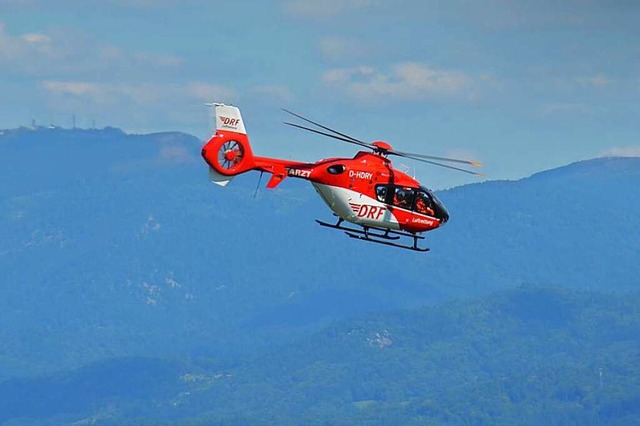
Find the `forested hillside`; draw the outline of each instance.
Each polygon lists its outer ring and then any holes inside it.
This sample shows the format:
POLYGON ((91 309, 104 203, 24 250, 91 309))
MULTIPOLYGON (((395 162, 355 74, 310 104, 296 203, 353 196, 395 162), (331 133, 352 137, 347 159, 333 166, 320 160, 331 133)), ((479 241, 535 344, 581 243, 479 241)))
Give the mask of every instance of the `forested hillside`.
POLYGON ((0 300, 1 339, 0 378, 52 372, 120 356, 205 357, 236 359, 289 343, 342 319, 406 308, 414 308, 457 297, 468 297, 522 285, 557 285, 580 289, 621 292, 637 290, 640 265, 638 258, 640 195, 636 187, 640 177, 640 158, 598 159, 572 165, 514 182, 485 182, 439 192, 452 217, 444 227, 426 235, 430 253, 416 253, 350 240, 341 233, 316 226, 314 218, 331 219, 330 212, 307 183, 288 178, 274 191, 262 189, 254 199, 257 174, 240 175, 224 190, 207 182, 206 168, 199 157, 201 141, 180 132, 130 136, 117 129, 89 130, 41 129, 6 130, 0 138, 0 234, 0 263, 3 296, 0 300))
POLYGON ((88 423, 101 425, 310 424, 370 424, 459 425, 475 424, 624 425, 640 423, 639 385, 640 295, 608 295, 551 288, 522 287, 479 299, 453 301, 435 307, 376 315, 340 322, 289 345, 231 363, 215 359, 185 359, 169 361, 150 359, 117 359, 101 362, 72 372, 34 379, 16 379, 0 384, 0 422, 12 419, 11 425, 88 423))

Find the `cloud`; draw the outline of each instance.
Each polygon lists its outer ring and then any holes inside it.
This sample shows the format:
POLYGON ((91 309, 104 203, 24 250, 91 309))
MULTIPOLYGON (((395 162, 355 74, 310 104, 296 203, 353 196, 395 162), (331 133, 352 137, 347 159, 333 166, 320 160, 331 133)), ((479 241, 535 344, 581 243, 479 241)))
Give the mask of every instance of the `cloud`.
POLYGON ((0 0, 0 6, 3 10, 12 9, 22 9, 33 6, 36 2, 36 0, 0 0))
POLYGON ((52 106, 68 110, 70 106, 75 105, 79 106, 84 105, 102 106, 115 105, 124 103, 147 107, 156 104, 174 103, 184 101, 201 103, 218 99, 232 99, 236 97, 235 91, 227 87, 203 82, 189 82, 184 84, 118 83, 110 83, 75 81, 43 81, 41 86, 49 97, 52 106))
POLYGON ((335 61, 356 56, 361 56, 367 49, 363 44, 352 39, 332 36, 323 38, 319 43, 319 49, 321 54, 327 59, 335 61))
POLYGON ((365 100, 380 98, 389 98, 406 100, 415 99, 453 97, 471 95, 472 78, 462 72, 438 69, 422 64, 411 62, 407 62, 394 65, 388 73, 383 73, 369 66, 362 66, 350 68, 337 68, 325 72, 322 78, 326 85, 343 89, 352 97, 365 100))
POLYGON ((120 127, 130 132, 137 133, 182 129, 198 135, 207 132, 207 109, 203 103, 213 101, 236 102, 238 98, 237 92, 231 87, 199 81, 192 81, 179 84, 172 83, 136 82, 111 82, 71 80, 46 80, 39 84, 39 99, 50 115, 61 117, 76 115, 79 122, 86 123, 96 118, 99 124, 104 123, 120 127))
POLYGON ((40 33, 30 33, 14 36, 7 34, 4 23, 0 23, 0 63, 10 64, 27 59, 33 60, 40 57, 46 60, 50 59, 54 53, 51 37, 40 33))
POLYGON ((568 102, 564 103, 552 103, 546 104, 541 107, 539 111, 541 115, 545 116, 561 114, 570 113, 590 114, 594 112, 590 107, 583 103, 573 103, 568 102))
POLYGON ((225 100, 232 100, 238 97, 237 96, 234 89, 221 85, 216 85, 204 82, 190 82, 183 85, 174 85, 166 86, 168 94, 173 97, 179 97, 182 95, 187 95, 187 97, 196 101, 209 102, 220 99, 225 100))
POLYGON ((285 11, 294 16, 306 18, 317 18, 324 19, 338 15, 346 12, 370 7, 377 1, 373 0, 326 0, 322 1, 312 0, 287 0, 284 5, 285 11))
POLYGON ((599 156, 602 157, 640 157, 640 146, 626 146, 624 147, 614 147, 601 153, 599 156))
MULTIPOLYGON (((83 8, 94 9, 98 7, 104 9, 104 7, 116 7, 124 9, 145 9, 173 7, 182 7, 186 4, 197 4, 197 0, 83 0, 81 3, 76 0, 56 0, 56 9, 63 11, 76 11, 83 8)), ((51 0, 0 0, 0 7, 15 10, 45 10, 51 7, 51 0)))
POLYGON ((73 75, 77 76, 89 73, 107 75, 114 78, 136 74, 142 75, 146 73, 178 69, 182 63, 182 59, 174 55, 129 51, 110 44, 101 42, 88 35, 76 32, 70 29, 56 29, 46 32, 10 34, 3 23, 0 23, 0 64, 5 72, 14 73, 21 76, 50 76, 55 74, 68 76, 73 75))
POLYGON ((288 87, 280 85, 259 85, 252 88, 251 91, 256 94, 265 96, 271 99, 274 99, 288 103, 294 101, 294 95, 288 87))
POLYGON ((575 78, 574 81, 577 84, 583 87, 606 88, 612 84, 612 80, 608 79, 602 74, 598 74, 590 77, 585 77, 575 78))

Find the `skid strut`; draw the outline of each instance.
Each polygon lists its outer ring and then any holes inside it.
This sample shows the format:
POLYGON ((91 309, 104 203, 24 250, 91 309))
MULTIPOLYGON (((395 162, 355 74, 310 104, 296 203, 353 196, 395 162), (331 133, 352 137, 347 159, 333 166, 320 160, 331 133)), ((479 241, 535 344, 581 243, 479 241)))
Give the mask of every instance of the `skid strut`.
POLYGON ((339 218, 336 224, 332 224, 318 220, 315 221, 321 226, 344 231, 350 238, 358 239, 364 241, 376 243, 415 251, 424 252, 431 250, 425 247, 418 247, 418 239, 424 239, 424 236, 419 235, 412 233, 365 226, 361 226, 362 229, 347 227, 342 225, 345 219, 339 218), (413 238, 413 244, 409 245, 401 244, 396 241, 403 237, 413 238))

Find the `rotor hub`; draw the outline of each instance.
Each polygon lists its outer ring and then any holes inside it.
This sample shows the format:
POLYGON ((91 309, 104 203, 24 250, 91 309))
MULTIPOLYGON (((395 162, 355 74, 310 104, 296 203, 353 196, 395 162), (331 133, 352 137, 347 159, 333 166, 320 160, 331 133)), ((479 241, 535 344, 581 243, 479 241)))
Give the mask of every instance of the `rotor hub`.
POLYGON ((235 160, 238 154, 238 151, 233 150, 229 150, 224 153, 225 160, 233 162, 235 160))
POLYGON ((371 144, 375 147, 374 151, 377 153, 385 155, 392 151, 393 149, 391 145, 383 141, 376 141, 371 144))
POLYGON ((241 163, 244 157, 244 148, 238 141, 230 140, 223 143, 220 147, 218 153, 218 163, 223 169, 230 170, 240 163, 241 163))

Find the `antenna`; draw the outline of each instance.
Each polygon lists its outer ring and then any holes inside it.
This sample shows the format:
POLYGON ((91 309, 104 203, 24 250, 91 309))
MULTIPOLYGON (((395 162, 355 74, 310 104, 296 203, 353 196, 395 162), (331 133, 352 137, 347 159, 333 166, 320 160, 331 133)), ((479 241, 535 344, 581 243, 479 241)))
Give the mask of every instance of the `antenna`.
POLYGON ((261 180, 263 175, 263 171, 261 171, 257 186, 254 194, 254 198, 256 198, 258 193, 258 191, 260 187, 261 180))

